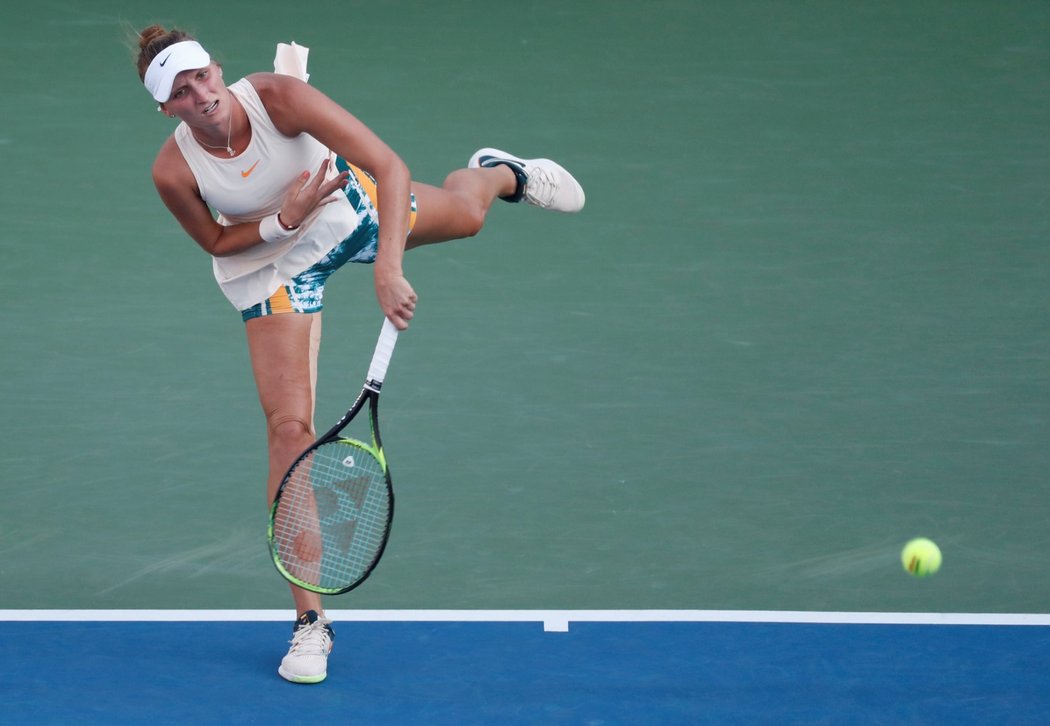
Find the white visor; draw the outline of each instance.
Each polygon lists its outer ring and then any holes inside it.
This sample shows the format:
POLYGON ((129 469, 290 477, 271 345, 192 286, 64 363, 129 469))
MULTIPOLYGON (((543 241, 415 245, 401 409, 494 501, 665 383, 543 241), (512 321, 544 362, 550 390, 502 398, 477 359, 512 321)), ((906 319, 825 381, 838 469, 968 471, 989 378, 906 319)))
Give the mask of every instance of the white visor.
POLYGON ((183 71, 203 68, 209 65, 211 60, 206 50, 197 41, 181 41, 161 50, 153 59, 144 75, 144 85, 154 99, 161 103, 167 102, 170 97, 175 77, 183 71))

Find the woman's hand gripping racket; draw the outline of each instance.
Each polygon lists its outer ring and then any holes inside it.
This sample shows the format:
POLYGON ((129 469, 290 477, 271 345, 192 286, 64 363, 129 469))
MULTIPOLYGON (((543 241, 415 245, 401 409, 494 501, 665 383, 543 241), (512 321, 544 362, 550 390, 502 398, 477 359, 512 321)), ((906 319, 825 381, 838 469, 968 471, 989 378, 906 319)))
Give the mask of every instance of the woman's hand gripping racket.
POLYGON ((353 405, 334 427, 321 437, 293 463, 280 485, 271 508, 268 535, 271 554, 278 571, 290 582, 304 589, 323 594, 340 594, 355 588, 369 576, 377 564, 387 543, 394 507, 392 486, 379 434, 377 411, 380 390, 398 335, 396 327, 386 318, 377 344, 363 389, 353 405), (371 443, 344 437, 340 434, 368 403, 371 443))

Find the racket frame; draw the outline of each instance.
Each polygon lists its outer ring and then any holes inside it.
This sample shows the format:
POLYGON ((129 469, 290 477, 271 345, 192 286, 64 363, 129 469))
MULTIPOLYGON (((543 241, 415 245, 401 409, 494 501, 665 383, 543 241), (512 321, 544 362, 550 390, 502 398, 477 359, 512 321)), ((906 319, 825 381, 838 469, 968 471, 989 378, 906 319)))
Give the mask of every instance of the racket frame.
POLYGON ((382 383, 396 337, 397 331, 390 321, 386 320, 365 384, 354 403, 337 423, 300 454, 285 473, 270 508, 267 536, 271 558, 277 570, 286 580, 300 588, 320 594, 335 595, 346 593, 361 585, 372 573, 382 557, 389 539, 395 504, 391 475, 382 446, 378 422, 378 404, 382 383), (369 565, 355 581, 339 588, 328 588, 301 580, 285 568, 278 554, 274 529, 276 517, 283 492, 297 466, 314 451, 324 445, 341 441, 363 449, 377 460, 383 472, 389 505, 382 535, 382 541, 369 565), (357 416, 367 403, 368 409, 369 425, 372 441, 370 445, 358 439, 342 437, 341 433, 357 416))

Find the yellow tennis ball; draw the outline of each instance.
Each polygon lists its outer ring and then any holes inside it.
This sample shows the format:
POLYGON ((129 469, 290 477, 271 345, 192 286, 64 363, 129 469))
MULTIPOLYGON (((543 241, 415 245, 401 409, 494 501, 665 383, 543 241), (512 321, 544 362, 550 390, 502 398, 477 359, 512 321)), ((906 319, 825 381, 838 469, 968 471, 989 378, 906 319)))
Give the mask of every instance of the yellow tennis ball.
POLYGON ((935 574, 940 568, 942 561, 942 555, 940 549, 932 540, 925 538, 915 538, 908 542, 904 547, 901 554, 901 558, 904 569, 912 575, 918 577, 924 577, 935 574))

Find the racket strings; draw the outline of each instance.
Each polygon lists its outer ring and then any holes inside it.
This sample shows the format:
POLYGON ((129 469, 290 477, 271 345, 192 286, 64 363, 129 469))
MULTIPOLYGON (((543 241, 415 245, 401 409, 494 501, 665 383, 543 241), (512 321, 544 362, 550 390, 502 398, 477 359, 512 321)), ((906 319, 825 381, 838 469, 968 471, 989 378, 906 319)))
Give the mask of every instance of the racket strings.
POLYGON ((334 591, 348 587, 366 576, 374 565, 385 544, 390 518, 390 495, 383 467, 374 455, 362 445, 355 442, 337 441, 320 446, 303 458, 288 475, 274 518, 274 551, 286 571, 299 581, 334 591))

